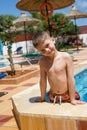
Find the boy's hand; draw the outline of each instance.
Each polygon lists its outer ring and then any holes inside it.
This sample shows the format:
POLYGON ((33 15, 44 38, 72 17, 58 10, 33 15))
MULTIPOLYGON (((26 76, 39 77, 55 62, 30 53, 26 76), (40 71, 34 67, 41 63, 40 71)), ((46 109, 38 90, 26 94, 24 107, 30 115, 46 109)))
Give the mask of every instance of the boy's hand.
POLYGON ((46 101, 41 99, 43 98, 40 97, 36 98, 35 102, 43 102, 46 101))
POLYGON ((80 104, 85 104, 86 102, 78 100, 73 100, 72 99, 71 104, 75 105, 80 104))

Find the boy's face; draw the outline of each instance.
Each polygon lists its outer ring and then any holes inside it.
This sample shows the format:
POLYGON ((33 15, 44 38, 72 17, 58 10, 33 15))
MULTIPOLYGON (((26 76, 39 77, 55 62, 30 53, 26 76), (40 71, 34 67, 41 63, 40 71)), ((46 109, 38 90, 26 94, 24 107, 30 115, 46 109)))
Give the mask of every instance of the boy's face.
POLYGON ((54 43, 53 42, 51 38, 49 39, 47 39, 44 41, 45 42, 38 45, 36 46, 38 47, 36 47, 38 51, 42 52, 44 56, 50 56, 54 55, 55 49, 54 43))

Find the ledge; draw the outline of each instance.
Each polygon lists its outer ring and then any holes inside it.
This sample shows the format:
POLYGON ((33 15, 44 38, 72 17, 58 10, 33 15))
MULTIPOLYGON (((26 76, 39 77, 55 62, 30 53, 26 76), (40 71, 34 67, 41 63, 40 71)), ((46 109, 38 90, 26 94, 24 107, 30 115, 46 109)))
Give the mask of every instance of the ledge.
POLYGON ((30 78, 35 77, 33 76, 37 76, 38 73, 39 75, 39 71, 40 70, 37 69, 33 70, 27 73, 15 78, 6 78, 0 79, 0 84, 18 84, 24 81, 29 79, 30 78))
POLYGON ((37 84, 30 88, 29 88, 22 92, 17 94, 12 97, 12 101, 14 114, 17 121, 17 123, 21 130, 56 130, 60 129, 61 130, 67 130, 69 128, 70 128, 69 130, 76 130, 78 126, 78 129, 85 127, 87 127, 87 103, 83 105, 73 105, 69 103, 62 103, 61 105, 57 104, 54 105, 53 103, 46 103, 48 102, 38 103, 34 102, 35 98, 39 96, 40 96, 39 85, 40 84, 37 84))

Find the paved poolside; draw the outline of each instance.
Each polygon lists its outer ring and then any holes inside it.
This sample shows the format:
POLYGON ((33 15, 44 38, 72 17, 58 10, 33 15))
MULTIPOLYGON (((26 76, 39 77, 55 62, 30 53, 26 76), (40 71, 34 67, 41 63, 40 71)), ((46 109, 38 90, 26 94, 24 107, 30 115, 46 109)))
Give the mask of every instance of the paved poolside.
MULTIPOLYGON (((9 93, 5 95, 1 97, 0 98, 0 130, 19 130, 15 120, 14 115, 12 111, 13 108, 11 100, 11 97, 17 93, 18 93, 30 87, 31 87, 39 82, 39 74, 35 75, 37 76, 32 77, 29 79, 19 84, 15 85, 14 84, 8 85, 0 85, 0 92, 7 92, 9 93)), ((81 48, 80 51, 76 52, 78 53, 73 54, 74 58, 78 60, 73 61, 74 65, 74 66, 78 66, 80 64, 87 64, 87 48, 81 48)), ((27 67, 32 69, 32 67, 34 68, 38 68, 39 70, 39 66, 37 65, 31 65, 27 66, 25 65, 23 66, 25 70, 26 66, 27 67)))

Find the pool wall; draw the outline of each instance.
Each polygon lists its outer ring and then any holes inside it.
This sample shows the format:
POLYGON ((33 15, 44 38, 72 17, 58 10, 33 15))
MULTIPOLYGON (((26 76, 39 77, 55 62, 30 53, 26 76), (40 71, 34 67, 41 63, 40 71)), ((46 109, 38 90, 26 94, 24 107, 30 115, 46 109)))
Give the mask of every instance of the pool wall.
MULTIPOLYGON (((54 105, 53 103, 46 103, 48 102, 38 103, 34 102, 35 98, 39 96, 40 96, 39 85, 40 84, 37 84, 30 88, 29 88, 26 90, 13 96, 12 99, 13 109, 15 117, 15 118, 20 129, 21 130, 87 130, 87 103, 86 103, 83 105, 73 105, 69 103, 62 103, 61 105, 57 104, 54 105)), ((77 69, 76 67, 75 71, 75 74, 81 71, 85 66, 84 67, 78 66, 81 68, 77 69)), ((48 87, 49 89, 49 85, 48 83, 48 87)))

